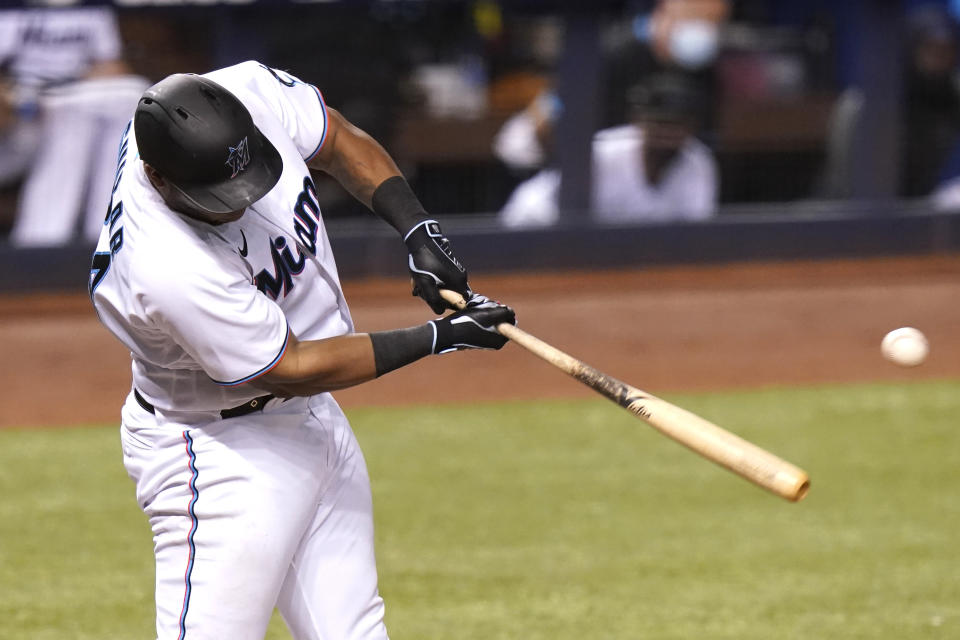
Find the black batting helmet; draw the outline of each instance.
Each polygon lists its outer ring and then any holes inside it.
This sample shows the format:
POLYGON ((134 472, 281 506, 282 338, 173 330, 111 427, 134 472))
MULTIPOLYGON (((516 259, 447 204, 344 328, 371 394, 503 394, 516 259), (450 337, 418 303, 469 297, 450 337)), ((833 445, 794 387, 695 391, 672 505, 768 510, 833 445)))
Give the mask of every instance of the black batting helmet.
POLYGON ((249 111, 230 91, 208 79, 194 74, 174 74, 146 90, 140 100, 134 116, 134 130, 141 158, 153 167, 191 204, 206 212, 218 214, 241 210, 253 204, 273 188, 282 174, 282 160, 278 151, 254 124, 249 111))

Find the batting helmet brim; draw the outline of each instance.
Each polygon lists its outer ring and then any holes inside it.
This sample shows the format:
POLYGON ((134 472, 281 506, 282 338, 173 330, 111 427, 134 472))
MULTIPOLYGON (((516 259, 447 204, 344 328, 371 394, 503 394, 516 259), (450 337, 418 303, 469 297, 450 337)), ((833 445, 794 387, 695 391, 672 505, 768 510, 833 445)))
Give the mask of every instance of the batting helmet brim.
POLYGON ((199 183, 171 182, 175 189, 193 206, 208 213, 217 214, 224 214, 242 210, 251 206, 272 190, 279 180, 282 173, 283 163, 280 154, 270 141, 257 128, 251 140, 251 157, 255 158, 235 177, 213 183, 199 183))

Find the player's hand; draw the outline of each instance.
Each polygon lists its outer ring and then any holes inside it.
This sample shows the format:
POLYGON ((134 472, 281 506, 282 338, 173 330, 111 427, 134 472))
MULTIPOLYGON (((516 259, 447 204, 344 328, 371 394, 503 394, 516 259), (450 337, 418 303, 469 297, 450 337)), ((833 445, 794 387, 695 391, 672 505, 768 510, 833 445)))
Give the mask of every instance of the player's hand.
POLYGON ((436 330, 433 353, 445 353, 450 351, 468 349, 500 349, 508 340, 496 331, 496 326, 502 323, 516 324, 515 314, 512 309, 478 294, 472 294, 465 309, 436 320, 431 321, 436 330))
POLYGON ((454 255, 448 239, 444 236, 438 223, 433 220, 425 220, 414 227, 407 234, 404 240, 409 252, 409 267, 413 283, 412 294, 423 298, 434 312, 438 314, 451 307, 444 301, 439 292, 440 287, 454 290, 469 299, 472 294, 468 284, 466 270, 454 255))

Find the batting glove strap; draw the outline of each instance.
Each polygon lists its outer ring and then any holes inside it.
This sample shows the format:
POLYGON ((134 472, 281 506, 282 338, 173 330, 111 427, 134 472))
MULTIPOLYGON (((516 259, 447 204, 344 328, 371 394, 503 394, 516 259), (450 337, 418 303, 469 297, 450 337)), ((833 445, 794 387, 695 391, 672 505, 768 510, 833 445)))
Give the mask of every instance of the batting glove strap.
POLYGON ((428 323, 434 327, 435 337, 432 352, 436 354, 465 349, 501 349, 508 340, 496 331, 496 326, 502 323, 516 324, 515 314, 510 308, 488 300, 482 296, 473 296, 466 309, 428 323))
POLYGON ((443 233, 438 222, 428 218, 418 223, 405 234, 404 241, 409 251, 408 264, 414 284, 412 295, 422 297, 435 313, 441 313, 450 306, 440 296, 439 290, 441 286, 458 292, 468 298, 472 295, 467 282, 467 271, 454 254, 449 241, 443 233))

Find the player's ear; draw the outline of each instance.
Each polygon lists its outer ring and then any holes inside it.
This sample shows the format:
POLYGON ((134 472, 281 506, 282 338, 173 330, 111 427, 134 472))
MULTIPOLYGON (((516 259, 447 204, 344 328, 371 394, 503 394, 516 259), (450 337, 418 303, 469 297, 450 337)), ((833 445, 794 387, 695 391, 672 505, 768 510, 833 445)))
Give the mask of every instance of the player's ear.
POLYGON ((164 178, 157 170, 144 161, 144 169, 148 178, 155 188, 160 189, 166 185, 164 178))

